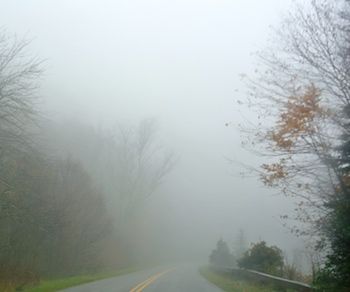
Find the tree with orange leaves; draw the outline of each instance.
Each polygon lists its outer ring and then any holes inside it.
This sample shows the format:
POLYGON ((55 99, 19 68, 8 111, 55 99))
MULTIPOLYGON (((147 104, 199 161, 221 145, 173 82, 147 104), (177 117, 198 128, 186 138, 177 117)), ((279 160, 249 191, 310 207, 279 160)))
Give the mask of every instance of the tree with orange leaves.
POLYGON ((249 88, 249 106, 258 110, 259 120, 255 128, 249 127, 249 143, 244 143, 260 151, 269 160, 258 169, 261 181, 267 186, 277 188, 282 193, 296 199, 296 218, 306 224, 304 230, 293 226, 291 230, 300 235, 311 235, 318 239, 317 247, 326 252, 325 265, 317 278, 317 284, 328 291, 349 291, 350 287, 350 256, 348 250, 350 243, 350 144, 349 121, 350 117, 348 109, 350 105, 350 41, 349 37, 350 27, 350 1, 313 0, 310 4, 297 5, 285 20, 277 34, 277 47, 258 53, 260 64, 256 71, 257 76, 248 80, 249 88), (264 123, 259 122, 264 118, 264 123))

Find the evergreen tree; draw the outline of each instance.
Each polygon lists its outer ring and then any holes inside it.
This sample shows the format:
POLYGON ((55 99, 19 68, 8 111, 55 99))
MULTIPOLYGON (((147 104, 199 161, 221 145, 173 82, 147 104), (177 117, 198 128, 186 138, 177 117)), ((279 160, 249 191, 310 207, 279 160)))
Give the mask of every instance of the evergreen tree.
POLYGON ((217 243, 216 248, 212 252, 210 256, 210 264, 223 267, 232 266, 234 262, 233 257, 226 242, 222 239, 220 239, 217 243))
POLYGON ((335 165, 339 183, 334 194, 327 203, 325 207, 328 211, 327 221, 325 225, 325 234, 328 239, 330 247, 326 260, 325 266, 321 271, 316 280, 317 285, 328 290, 335 291, 349 291, 350 287, 350 254, 349 250, 350 244, 350 105, 344 108, 344 120, 342 124, 343 132, 341 139, 342 143, 339 149, 339 155, 335 160, 335 165))

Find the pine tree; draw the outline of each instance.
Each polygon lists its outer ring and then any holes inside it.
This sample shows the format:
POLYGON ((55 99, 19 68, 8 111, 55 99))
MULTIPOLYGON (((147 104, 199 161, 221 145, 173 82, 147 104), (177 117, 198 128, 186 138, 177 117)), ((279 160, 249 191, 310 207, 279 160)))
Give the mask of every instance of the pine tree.
POLYGON ((330 248, 326 260, 325 267, 321 270, 320 274, 316 280, 317 284, 328 291, 350 291, 350 254, 349 250, 350 244, 350 105, 344 108, 344 121, 342 124, 343 132, 341 138, 341 145, 338 150, 339 154, 335 161, 339 184, 336 189, 334 196, 331 197, 325 206, 328 210, 328 219, 325 225, 325 234, 329 242, 330 248))
POLYGON ((216 248, 212 252, 210 256, 210 264, 217 266, 225 267, 232 266, 233 264, 233 257, 227 244, 223 239, 220 239, 217 243, 216 248))

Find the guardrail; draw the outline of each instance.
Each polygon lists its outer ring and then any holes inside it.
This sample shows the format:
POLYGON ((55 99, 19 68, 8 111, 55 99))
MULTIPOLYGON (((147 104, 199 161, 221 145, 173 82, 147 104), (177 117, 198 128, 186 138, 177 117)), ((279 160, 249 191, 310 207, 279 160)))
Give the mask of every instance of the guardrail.
POLYGON ((270 284, 277 287, 285 289, 293 289, 298 291, 305 292, 313 291, 313 289, 310 285, 300 282, 287 279, 256 271, 236 268, 222 267, 211 267, 215 270, 219 272, 224 272, 236 277, 243 278, 262 283, 266 284, 270 284))

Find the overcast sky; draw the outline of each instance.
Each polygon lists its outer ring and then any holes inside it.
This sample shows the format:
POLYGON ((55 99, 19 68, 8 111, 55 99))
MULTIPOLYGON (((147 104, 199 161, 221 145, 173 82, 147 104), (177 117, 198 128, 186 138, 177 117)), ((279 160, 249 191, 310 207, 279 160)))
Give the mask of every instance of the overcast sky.
POLYGON ((160 136, 164 144, 175 152, 179 159, 176 167, 161 189, 149 204, 149 210, 162 206, 163 218, 161 226, 156 224, 157 219, 150 217, 148 224, 158 225, 153 232, 160 233, 168 232, 171 240, 195 244, 199 241, 205 242, 202 250, 210 249, 221 235, 230 242, 240 228, 245 230, 250 240, 264 239, 288 251, 300 246, 300 242, 283 228, 278 217, 293 207, 285 197, 274 195, 272 190, 265 189, 255 178, 243 179, 237 175, 240 170, 238 165, 230 165, 224 158, 229 157, 253 164, 257 158, 242 149, 240 135, 237 125, 243 117, 251 115, 239 108, 235 100, 244 97, 244 87, 238 74, 251 72, 254 68, 253 52, 266 46, 271 31, 269 27, 277 25, 281 17, 290 7, 290 1, 270 0, 183 0, 179 1, 151 0, 88 1, 84 0, 45 0, 37 1, 1 0, 0 25, 9 32, 32 39, 31 50, 45 61, 46 70, 40 93, 52 119, 74 116, 95 125, 111 125, 118 121, 134 122, 146 117, 156 117, 160 126, 160 136))

